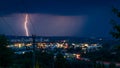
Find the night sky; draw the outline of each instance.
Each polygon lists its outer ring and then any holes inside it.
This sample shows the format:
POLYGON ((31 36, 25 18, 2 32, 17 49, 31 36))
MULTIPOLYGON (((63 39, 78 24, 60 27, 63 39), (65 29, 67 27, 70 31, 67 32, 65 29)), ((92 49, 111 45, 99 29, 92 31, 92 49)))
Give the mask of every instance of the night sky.
POLYGON ((111 23, 110 25, 110 20, 113 18, 115 18, 113 13, 112 12, 112 7, 113 5, 116 7, 120 8, 120 1, 114 0, 0 0, 0 34, 13 35, 17 35, 19 36, 24 35, 22 36, 26 35, 25 32, 24 26, 25 16, 27 14, 29 15, 28 24, 29 32, 30 36, 31 34, 35 34, 41 36, 68 36, 85 37, 110 37, 112 36, 108 33, 111 31, 112 27, 111 23))

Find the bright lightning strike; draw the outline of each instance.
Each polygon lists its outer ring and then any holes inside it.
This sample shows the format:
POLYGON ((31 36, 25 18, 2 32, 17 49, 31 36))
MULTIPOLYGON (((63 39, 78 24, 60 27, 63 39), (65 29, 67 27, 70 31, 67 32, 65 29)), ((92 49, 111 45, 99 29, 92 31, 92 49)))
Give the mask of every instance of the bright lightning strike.
POLYGON ((27 28, 28 20, 28 14, 25 15, 25 20, 24 25, 26 36, 29 36, 28 27, 27 28))

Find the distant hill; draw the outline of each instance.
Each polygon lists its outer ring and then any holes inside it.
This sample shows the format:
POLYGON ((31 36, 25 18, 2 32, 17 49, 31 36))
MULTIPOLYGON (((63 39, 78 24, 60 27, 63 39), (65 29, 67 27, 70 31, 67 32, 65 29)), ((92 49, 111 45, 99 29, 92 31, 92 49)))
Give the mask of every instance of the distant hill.
MULTIPOLYGON (((105 38, 97 37, 99 38, 95 38, 91 37, 93 38, 85 37, 69 37, 59 36, 61 37, 57 36, 50 37, 48 36, 49 37, 45 36, 36 36, 36 38, 34 38, 38 41, 36 42, 63 42, 64 41, 72 43, 109 43, 113 44, 117 42, 119 42, 114 39, 105 38)), ((10 40, 25 40, 32 39, 32 36, 8 36, 6 37, 10 40)))

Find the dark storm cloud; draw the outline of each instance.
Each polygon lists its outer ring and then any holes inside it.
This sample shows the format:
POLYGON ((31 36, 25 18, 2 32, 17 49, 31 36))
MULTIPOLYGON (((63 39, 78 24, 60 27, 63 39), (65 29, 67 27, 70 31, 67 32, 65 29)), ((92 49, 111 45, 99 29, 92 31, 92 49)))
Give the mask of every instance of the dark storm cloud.
MULTIPOLYGON (((36 34, 41 35, 50 36, 54 35, 55 36, 59 35, 64 36, 109 36, 110 26, 109 21, 111 18, 111 14, 112 4, 114 4, 114 1, 110 0, 109 1, 107 0, 0 0, 0 28, 3 30, 0 30, 0 33, 11 34, 12 34, 11 30, 8 29, 10 29, 3 21, 2 16, 6 18, 5 19, 10 26, 12 26, 11 28, 20 35, 25 35, 23 24, 25 15, 27 13, 31 16, 33 23, 32 25, 37 28, 36 33, 36 34)), ((31 29, 31 27, 33 26, 29 25, 30 31, 31 32, 36 32, 31 29)))
POLYGON ((45 13, 51 14, 66 15, 79 15, 89 13, 90 11, 92 12, 91 10, 96 8, 107 7, 105 6, 111 3, 110 1, 108 2, 109 1, 95 0, 1 0, 0 3, 0 8, 1 14, 5 14, 18 13, 27 13, 25 12, 30 13, 43 13, 47 14, 45 13))

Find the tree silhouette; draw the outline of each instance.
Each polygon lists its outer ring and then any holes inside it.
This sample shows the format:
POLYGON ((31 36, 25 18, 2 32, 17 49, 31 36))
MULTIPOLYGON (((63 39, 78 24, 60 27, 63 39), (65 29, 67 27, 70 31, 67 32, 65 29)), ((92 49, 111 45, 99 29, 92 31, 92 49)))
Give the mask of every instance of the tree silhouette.
MULTIPOLYGON (((111 20, 112 26, 113 24, 114 31, 109 32, 112 34, 113 38, 114 36, 116 39, 120 39, 120 24, 116 23, 116 21, 115 20, 111 20)), ((119 18, 120 18, 120 12, 117 8, 113 8, 112 10, 115 15, 119 18)))
POLYGON ((61 53, 59 53, 56 55, 55 64, 54 68, 66 68, 66 60, 61 53))
MULTIPOLYGON (((111 22, 113 26, 113 28, 114 30, 109 33, 113 34, 111 35, 120 41, 120 21, 118 22, 114 20, 111 20, 111 22)), ((116 53, 115 57, 116 55, 116 61, 120 61, 120 56, 119 58, 120 54, 120 44, 114 47, 117 47, 115 48, 117 53, 116 53)), ((112 10, 112 11, 120 20, 120 10, 117 8, 113 7, 112 10)), ((109 66, 109 68, 115 68, 115 64, 113 63, 112 62, 109 66)))
POLYGON ((115 63, 110 63, 109 66, 109 68, 116 68, 116 67, 115 63))
POLYGON ((6 37, 4 36, 6 35, 0 35, 0 67, 7 68, 9 67, 12 62, 13 53, 11 49, 10 51, 9 47, 8 49, 6 45, 8 45, 8 42, 6 37))

